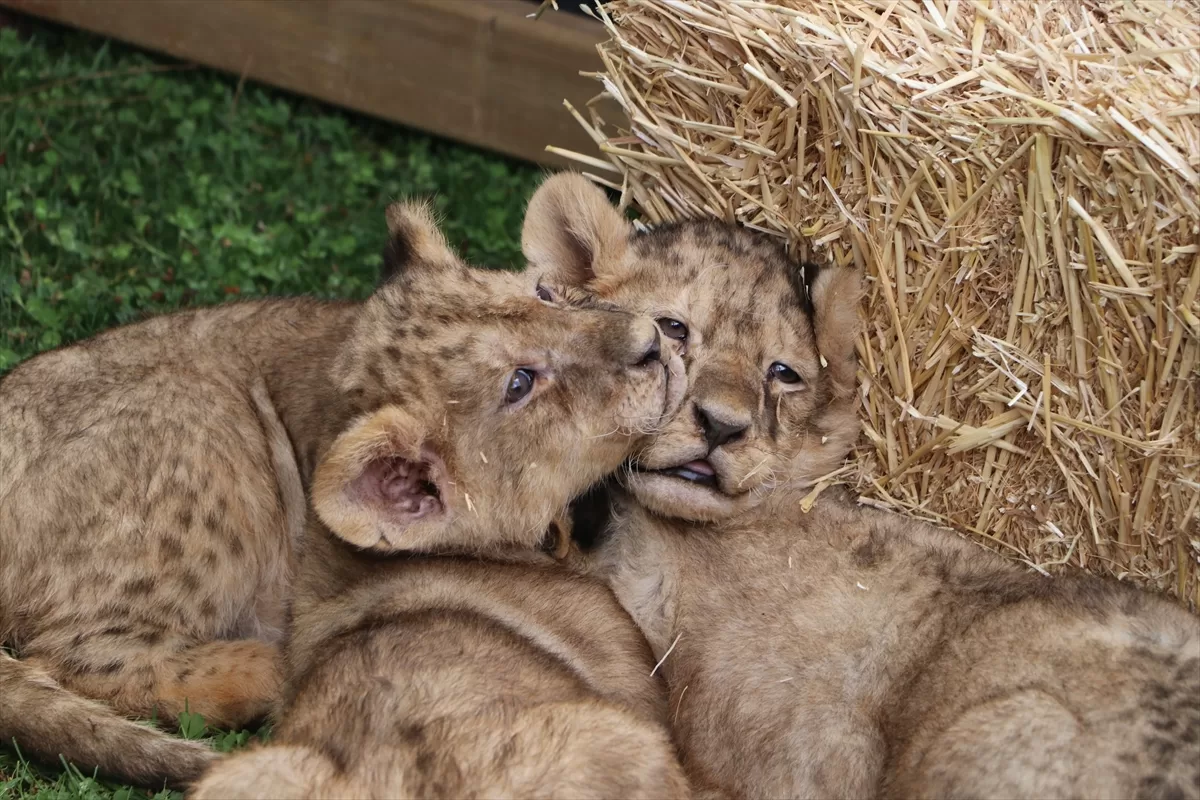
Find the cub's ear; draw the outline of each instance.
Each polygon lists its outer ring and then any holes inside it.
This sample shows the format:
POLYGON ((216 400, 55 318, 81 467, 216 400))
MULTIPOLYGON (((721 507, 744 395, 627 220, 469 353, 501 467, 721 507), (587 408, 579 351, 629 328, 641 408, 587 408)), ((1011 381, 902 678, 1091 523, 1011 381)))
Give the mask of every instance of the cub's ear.
POLYGON ((398 202, 390 205, 386 211, 388 242, 384 249, 383 262, 378 281, 381 286, 402 271, 414 268, 421 269, 433 269, 459 264, 459 259, 446 242, 428 205, 415 202, 398 202))
POLYGON ((812 281, 808 290, 813 310, 813 319, 818 350, 825 360, 831 377, 835 396, 842 399, 854 392, 856 361, 855 347, 860 328, 858 308, 862 295, 862 279, 857 269, 845 267, 826 267, 820 271, 812 281))
POLYGON ((522 235, 522 250, 531 267, 545 271, 553 278, 568 285, 581 286, 598 277, 604 278, 618 268, 626 250, 633 227, 609 201, 604 191, 579 174, 566 172, 554 175, 542 183, 531 199, 527 208, 522 235))
POLYGON ((427 440, 425 428, 397 406, 386 406, 358 420, 337 438, 315 471, 312 489, 313 506, 319 518, 336 536, 360 548, 387 551, 416 549, 436 539, 449 519, 446 502, 451 483, 443 460, 427 440))

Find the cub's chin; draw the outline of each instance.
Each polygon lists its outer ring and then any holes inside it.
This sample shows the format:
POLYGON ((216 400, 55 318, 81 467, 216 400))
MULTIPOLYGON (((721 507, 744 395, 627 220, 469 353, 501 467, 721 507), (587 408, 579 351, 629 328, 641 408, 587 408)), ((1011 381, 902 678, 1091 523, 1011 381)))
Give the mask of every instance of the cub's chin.
POLYGON ((634 472, 626 477, 626 488, 643 507, 657 515, 697 522, 713 522, 726 519, 754 505, 751 492, 733 496, 722 491, 711 475, 691 470, 686 466, 671 469, 634 472))

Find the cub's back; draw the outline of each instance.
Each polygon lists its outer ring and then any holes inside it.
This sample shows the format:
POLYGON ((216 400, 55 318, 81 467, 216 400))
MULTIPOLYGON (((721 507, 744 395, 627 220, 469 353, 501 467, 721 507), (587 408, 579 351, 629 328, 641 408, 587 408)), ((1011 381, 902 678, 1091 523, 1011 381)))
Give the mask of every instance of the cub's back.
POLYGON ((299 610, 290 653, 291 688, 270 747, 239 755, 211 773, 195 791, 198 799, 247 795, 247 787, 264 787, 276 795, 294 786, 297 796, 460 797, 472 796, 685 797, 688 791, 665 726, 666 708, 648 647, 632 621, 603 585, 546 565, 473 561, 444 557, 384 565, 343 596, 299 610))
MULTIPOLYGON (((25 361, 0 381, 0 584, 0 635, 56 652, 70 649, 65 642, 37 639, 44 632, 118 598, 121 579, 136 578, 134 562, 157 573, 156 581, 163 582, 161 548, 169 546, 179 563, 223 575, 207 554, 202 537, 186 535, 195 525, 233 529, 239 523, 264 533, 263 541, 249 539, 230 544, 244 548, 244 562, 269 566, 281 544, 264 540, 278 527, 273 464, 254 392, 266 390, 262 368, 267 357, 293 349, 302 357, 307 342, 328 338, 347 305, 299 299, 248 302, 168 315, 119 328, 25 361)), ((189 592, 192 610, 206 601, 221 605, 240 590, 217 581, 208 593, 189 592)))
MULTIPOLYGON (((1200 620, 1171 601, 1114 581, 1074 572, 1051 578, 1017 566, 952 534, 906 518, 856 506, 845 498, 825 497, 807 514, 796 511, 799 497, 781 493, 751 513, 714 530, 689 530, 685 536, 646 536, 661 552, 635 550, 638 563, 666 564, 665 581, 674 591, 673 635, 681 634, 665 664, 674 703, 682 708, 677 727, 689 766, 749 795, 797 791, 844 795, 883 790, 886 796, 1200 797, 1200 620), (729 730, 737 730, 737 747, 723 745, 729 730), (759 759, 756 770, 743 767, 750 752, 759 759)), ((660 635, 656 653, 673 642, 660 635)))

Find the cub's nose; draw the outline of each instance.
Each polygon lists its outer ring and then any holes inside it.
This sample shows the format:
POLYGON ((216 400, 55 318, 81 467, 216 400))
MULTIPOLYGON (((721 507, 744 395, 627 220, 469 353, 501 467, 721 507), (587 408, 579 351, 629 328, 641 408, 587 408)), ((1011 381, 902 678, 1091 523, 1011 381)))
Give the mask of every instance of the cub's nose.
POLYGON ((703 433, 710 453, 718 447, 726 443, 740 439, 749 427, 748 421, 729 419, 722 419, 720 413, 712 409, 697 405, 695 411, 697 421, 703 433))
POLYGON ((639 320, 634 325, 634 334, 631 338, 633 343, 632 350, 633 358, 631 362, 633 366, 649 366, 656 363, 667 363, 663 356, 662 337, 657 326, 651 320, 639 320))

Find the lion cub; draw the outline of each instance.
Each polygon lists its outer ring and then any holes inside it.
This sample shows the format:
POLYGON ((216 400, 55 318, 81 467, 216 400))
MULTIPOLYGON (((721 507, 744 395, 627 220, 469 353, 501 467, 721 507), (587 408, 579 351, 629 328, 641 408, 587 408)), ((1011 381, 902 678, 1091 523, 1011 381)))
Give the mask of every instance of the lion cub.
POLYGON ((577 176, 559 175, 546 182, 531 202, 524 243, 531 269, 568 277, 623 307, 653 313, 686 351, 689 392, 680 411, 642 449, 615 489, 598 488, 574 506, 578 539, 599 542, 583 562, 605 577, 647 636, 671 689, 670 713, 693 787, 718 787, 733 797, 1097 797, 1200 797, 1200 621, 1169 601, 1108 581, 1075 574, 1047 580, 945 532, 902 518, 823 498, 807 515, 800 508, 805 483, 841 464, 859 430, 855 416, 857 276, 852 269, 804 269, 763 236, 711 221, 693 221, 636 234, 600 191, 577 176))
MULTIPOLYGON (((548 348, 552 337, 578 360, 542 368, 556 384, 527 402, 511 396, 524 385, 514 376, 505 385, 482 364, 474 371, 441 372, 442 348, 430 348, 409 359, 425 376, 423 396, 407 402, 400 423, 394 406, 365 417, 339 436, 316 466, 310 518, 297 579, 284 702, 271 744, 218 763, 191 791, 192 798, 442 797, 683 798, 688 790, 665 725, 665 704, 649 649, 632 621, 602 584, 571 574, 533 547, 558 510, 634 452, 634 429, 650 434, 676 410, 684 394, 682 360, 652 335, 612 338, 565 325, 561 331, 538 329, 548 348), (414 542, 443 554, 380 559, 376 551, 407 549, 414 542), (572 370, 595 370, 586 386, 572 370)), ((541 363, 535 339, 524 337, 532 351, 514 363, 541 363)), ((612 313, 608 326, 626 332, 629 319, 612 313)), ((554 302, 545 286, 538 294, 554 302)))
POLYGON ((217 726, 240 725, 271 710, 282 692, 278 653, 297 555, 324 546, 305 543, 306 494, 326 521, 355 547, 394 551, 449 544, 468 549, 503 539, 531 547, 539 541, 549 509, 627 455, 635 431, 652 430, 683 391, 682 367, 651 320, 612 311, 581 294, 538 285, 534 276, 469 269, 452 253, 423 207, 396 204, 389 211, 388 279, 364 304, 272 299, 177 314, 121 328, 23 363, 0 382, 0 643, 13 646, 17 659, 0 653, 0 738, 42 758, 66 758, 129 781, 189 783, 215 758, 212 750, 130 721, 124 715, 172 719, 187 706, 217 726))
POLYGON ((688 774, 735 797, 793 797, 1200 798, 1200 620, 1171 602, 1122 584, 1082 574, 1047 578, 1024 570, 949 533, 898 515, 865 509, 844 498, 822 497, 807 515, 798 509, 805 491, 781 488, 755 508, 721 524, 699 525, 658 518, 630 504, 617 512, 608 538, 591 557, 646 634, 670 686, 672 717, 688 774))

